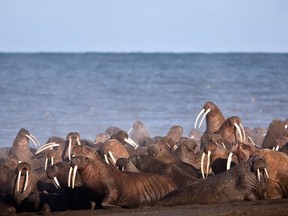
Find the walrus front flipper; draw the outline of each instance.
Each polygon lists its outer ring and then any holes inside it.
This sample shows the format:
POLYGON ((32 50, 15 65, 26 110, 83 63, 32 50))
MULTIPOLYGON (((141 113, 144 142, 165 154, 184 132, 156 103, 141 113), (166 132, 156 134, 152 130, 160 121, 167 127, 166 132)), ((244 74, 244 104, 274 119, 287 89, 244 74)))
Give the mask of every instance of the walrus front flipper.
POLYGON ((102 202, 102 204, 101 204, 104 209, 108 209, 121 208, 120 206, 114 205, 106 202, 102 202))

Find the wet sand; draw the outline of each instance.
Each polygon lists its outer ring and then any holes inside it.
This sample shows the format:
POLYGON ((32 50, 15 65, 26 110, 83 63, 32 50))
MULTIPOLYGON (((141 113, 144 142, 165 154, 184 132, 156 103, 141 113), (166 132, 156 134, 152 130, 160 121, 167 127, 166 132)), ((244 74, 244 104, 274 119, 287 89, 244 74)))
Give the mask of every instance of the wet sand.
MULTIPOLYGON (((233 216, 237 215, 266 216, 275 215, 277 216, 288 215, 288 199, 280 199, 276 200, 247 201, 235 202, 224 204, 215 204, 199 205, 197 204, 181 206, 165 207, 161 207, 157 206, 140 208, 134 209, 125 209, 121 208, 107 209, 88 210, 66 211, 47 213, 42 213, 42 214, 47 215, 64 216, 86 216, 103 215, 124 216, 128 215, 139 216, 156 216, 158 215, 175 216, 179 215, 184 216, 201 216, 209 216, 223 216, 229 215, 233 216)), ((37 215, 41 214, 41 213, 22 213, 16 215, 37 215)))

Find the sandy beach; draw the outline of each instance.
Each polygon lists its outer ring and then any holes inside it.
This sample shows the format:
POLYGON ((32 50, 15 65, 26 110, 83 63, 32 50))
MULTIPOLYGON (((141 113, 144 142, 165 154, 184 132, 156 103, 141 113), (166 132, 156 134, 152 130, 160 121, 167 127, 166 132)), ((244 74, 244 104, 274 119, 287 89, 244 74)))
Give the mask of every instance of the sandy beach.
POLYGON ((81 216, 85 215, 89 216, 98 215, 105 215, 122 216, 126 215, 141 216, 155 216, 159 215, 174 216, 178 215, 185 216, 191 215, 196 216, 203 216, 207 215, 212 216, 225 216, 229 215, 233 216, 237 215, 266 216, 275 215, 280 216, 288 214, 288 199, 280 199, 276 200, 271 200, 249 201, 233 202, 231 203, 219 204, 199 205, 197 204, 181 206, 163 207, 156 206, 150 207, 146 207, 134 209, 126 209, 122 208, 108 209, 86 210, 69 211, 53 212, 21 213, 15 215, 38 215, 73 216, 81 216))

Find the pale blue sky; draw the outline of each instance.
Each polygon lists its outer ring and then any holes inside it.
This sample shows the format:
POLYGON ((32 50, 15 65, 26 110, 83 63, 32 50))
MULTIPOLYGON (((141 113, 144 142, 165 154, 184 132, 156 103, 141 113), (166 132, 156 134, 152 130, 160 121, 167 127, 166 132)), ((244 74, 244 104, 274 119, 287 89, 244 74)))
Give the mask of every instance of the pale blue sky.
POLYGON ((288 52, 288 0, 179 0, 77 0, 0 0, 0 52, 39 52, 60 51, 69 52, 102 51, 125 52, 158 52, 255 52, 288 52))

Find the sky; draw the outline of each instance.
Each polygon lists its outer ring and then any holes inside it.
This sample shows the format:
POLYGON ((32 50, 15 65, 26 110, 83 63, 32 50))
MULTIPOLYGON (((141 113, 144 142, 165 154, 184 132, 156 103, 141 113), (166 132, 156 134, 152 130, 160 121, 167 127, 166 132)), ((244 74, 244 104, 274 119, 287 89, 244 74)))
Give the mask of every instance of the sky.
POLYGON ((0 0, 0 52, 288 52, 288 0, 141 0, 23 0, 0 0))

